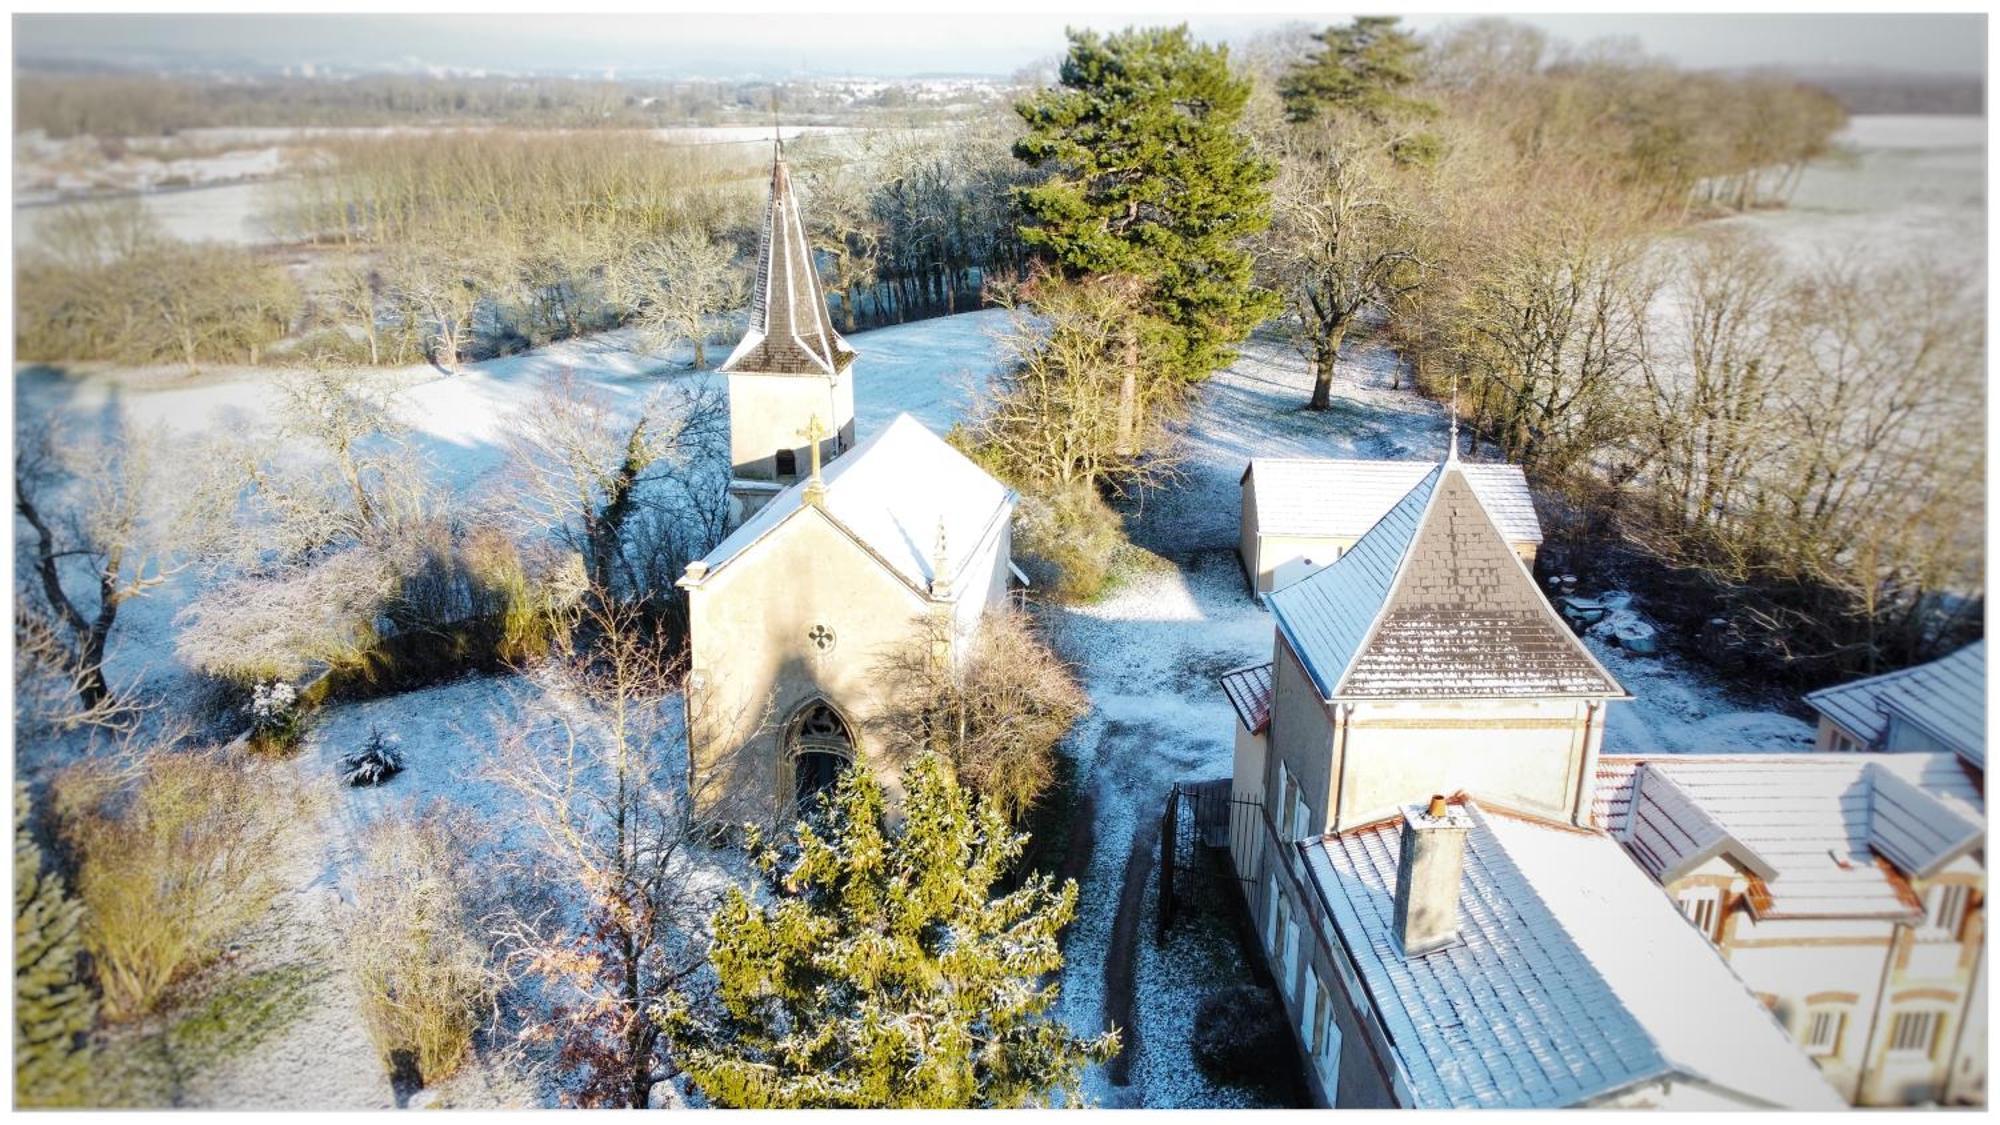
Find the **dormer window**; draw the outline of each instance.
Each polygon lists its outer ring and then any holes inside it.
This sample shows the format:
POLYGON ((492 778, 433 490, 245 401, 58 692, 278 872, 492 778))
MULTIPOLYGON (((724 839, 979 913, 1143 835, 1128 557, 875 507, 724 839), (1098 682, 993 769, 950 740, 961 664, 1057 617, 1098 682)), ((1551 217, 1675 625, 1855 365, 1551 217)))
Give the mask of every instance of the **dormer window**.
POLYGON ((1801 1045, 1809 1056, 1820 1057, 1839 1055, 1846 1023, 1846 1012, 1843 1008, 1823 1007, 1808 1009, 1801 1037, 1801 1045))
POLYGON ((1714 943, 1717 939, 1717 926, 1721 913, 1721 888, 1708 886, 1690 888, 1681 892, 1677 897, 1677 904, 1682 912, 1704 937, 1714 943))
POLYGON ((1917 929, 1917 939, 1931 941, 1952 941, 1958 938, 1970 898, 1970 888, 1963 884, 1939 884, 1930 889, 1925 900, 1925 920, 1917 929))

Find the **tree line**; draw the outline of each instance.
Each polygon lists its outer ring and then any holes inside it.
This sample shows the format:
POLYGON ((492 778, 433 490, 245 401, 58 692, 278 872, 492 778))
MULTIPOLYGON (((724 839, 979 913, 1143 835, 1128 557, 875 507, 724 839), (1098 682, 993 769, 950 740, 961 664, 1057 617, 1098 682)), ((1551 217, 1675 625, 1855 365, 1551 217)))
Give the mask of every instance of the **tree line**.
POLYGON ((128 73, 79 73, 27 66, 16 77, 16 126, 18 131, 41 130, 51 137, 131 138, 167 135, 201 128, 353 128, 403 125, 457 127, 505 123, 525 127, 616 130, 768 121, 774 106, 781 106, 792 123, 893 111, 905 121, 936 117, 942 109, 879 98, 875 107, 854 105, 844 92, 817 83, 761 80, 694 81, 669 78, 608 80, 549 76, 370 74, 334 77, 244 75, 223 82, 197 76, 128 73))
POLYGON ((1420 389, 1463 410, 1475 440, 1523 466, 1557 505, 1555 538, 1643 579, 1707 657, 1809 685, 1925 658, 1960 641, 1976 623, 1980 587, 1977 538, 1953 531, 1979 500, 1977 410, 1982 335, 1962 283, 1928 266, 1822 260, 1780 269, 1776 250, 1687 229, 1696 218, 1781 204, 1845 119, 1825 92, 1765 75, 1690 74, 1613 44, 1569 49, 1522 25, 1482 19, 1421 39, 1390 18, 1367 17, 1316 31, 1298 28, 1258 39, 1233 56, 1169 28, 1074 36, 1054 89, 1021 101, 1020 157, 1047 177, 1015 191, 1035 276, 1016 298, 1025 314, 994 393, 958 437, 967 450, 1023 489, 1023 552, 1058 560, 1085 596, 1110 575, 1123 538, 1103 501, 1169 480, 1186 394, 1262 322, 1281 329, 1314 371, 1311 410, 1331 406, 1336 359, 1356 333, 1385 333, 1409 360, 1420 389))

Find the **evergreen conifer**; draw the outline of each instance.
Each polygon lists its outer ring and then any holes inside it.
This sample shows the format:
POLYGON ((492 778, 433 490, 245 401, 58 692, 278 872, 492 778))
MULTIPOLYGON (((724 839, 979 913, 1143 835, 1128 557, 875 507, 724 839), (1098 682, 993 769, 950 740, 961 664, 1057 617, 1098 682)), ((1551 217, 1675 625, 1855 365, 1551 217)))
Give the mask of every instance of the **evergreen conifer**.
POLYGON ((719 979, 718 1011, 699 1016, 683 1007, 665 1017, 680 1065, 713 1104, 742 1108, 1016 1107, 1080 1099, 1080 1071, 1117 1051, 1117 1033, 1082 1040, 1048 1014, 1059 993, 1050 977, 1062 964, 1057 934, 1075 913, 1076 883, 1056 889, 1046 874, 1031 876, 1009 893, 995 890, 1027 839, 1008 830, 996 807, 977 802, 951 777, 940 755, 925 751, 906 772, 902 823, 893 827, 882 790, 866 768, 847 771, 813 824, 798 826, 796 855, 787 860, 752 843, 774 885, 768 906, 734 889, 717 915, 711 957, 719 979))

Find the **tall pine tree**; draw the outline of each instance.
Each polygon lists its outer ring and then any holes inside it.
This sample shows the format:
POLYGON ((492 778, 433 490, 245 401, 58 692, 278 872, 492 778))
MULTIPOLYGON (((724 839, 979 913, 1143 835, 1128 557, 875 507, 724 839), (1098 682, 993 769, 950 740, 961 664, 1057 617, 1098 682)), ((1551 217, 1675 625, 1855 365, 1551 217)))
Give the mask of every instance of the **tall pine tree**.
POLYGON ((1023 242, 1042 251, 1067 275, 1127 275, 1141 282, 1144 310, 1167 326, 1168 343, 1156 360, 1184 381, 1197 381, 1234 360, 1234 346, 1280 307, 1272 295, 1252 284, 1252 259, 1242 242, 1269 224, 1268 184, 1276 169, 1256 154, 1239 124, 1252 86, 1230 73, 1226 48, 1195 43, 1183 27, 1130 30, 1103 38, 1090 31, 1072 31, 1058 86, 1037 93, 1016 106, 1028 129, 1014 148, 1019 159, 1050 174, 1039 184, 1016 189, 1016 201, 1029 222, 1021 231, 1023 242))
POLYGON ((1409 32, 1401 28, 1397 17, 1359 16, 1346 25, 1329 26, 1315 36, 1322 46, 1286 74, 1279 87, 1289 120, 1307 122, 1326 112, 1357 114, 1377 125, 1398 117, 1434 118, 1438 113, 1436 106, 1407 92, 1419 80, 1422 44, 1409 32))
POLYGON ((680 1008, 665 1017, 680 1065, 714 1104, 739 1108, 1016 1107, 1080 1099, 1080 1071, 1116 1052, 1116 1032, 1085 1041, 1047 1014, 1059 992, 1047 978, 1063 963, 1056 935, 1075 913, 1076 885, 1054 889, 1047 875, 1034 875, 1011 893, 994 890, 1027 839, 1009 832, 997 809, 979 804, 953 780, 939 755, 925 751, 905 773, 904 822, 892 828, 882 790, 866 769, 849 770, 829 799, 823 829, 799 825, 797 855, 788 867, 766 849, 759 862, 773 881, 773 902, 761 906, 734 889, 717 915, 711 957, 720 982, 718 1010, 699 1014, 680 1008))
POLYGON ((96 1000, 79 978, 81 904, 67 896, 61 877, 42 871, 42 853, 29 831, 30 807, 26 785, 16 782, 14 893, 16 909, 14 955, 16 977, 14 1047, 16 1108, 77 1106, 84 1103, 85 1082, 90 1061, 86 1038, 95 1018, 96 1000))

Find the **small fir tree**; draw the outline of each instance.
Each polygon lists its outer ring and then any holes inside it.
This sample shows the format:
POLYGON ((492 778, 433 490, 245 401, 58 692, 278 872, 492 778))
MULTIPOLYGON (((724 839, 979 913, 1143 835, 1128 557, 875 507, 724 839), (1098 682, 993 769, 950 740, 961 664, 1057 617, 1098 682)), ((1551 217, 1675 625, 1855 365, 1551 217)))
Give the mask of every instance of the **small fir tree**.
POLYGON ((733 889, 716 918, 711 958, 719 980, 718 1010, 703 1015, 677 1008, 665 1018, 687 1076, 715 1104, 742 1108, 979 1108, 1079 1102, 1081 1069, 1117 1052, 1117 1032, 1083 1040, 1048 1015, 1059 990, 1048 978, 1062 963, 1057 934, 1075 913, 1076 883, 1055 889, 1047 875, 1034 875, 1009 894, 994 891, 1027 839, 1008 831, 996 808, 977 802, 953 780, 940 756, 926 751, 905 772, 904 822, 892 828, 883 792, 866 769, 849 770, 827 801, 823 831, 801 823, 789 868, 769 849, 758 860, 773 882, 774 900, 763 907, 733 889))
POLYGON ((1279 308, 1274 296, 1252 283, 1252 260, 1242 241, 1269 224, 1268 184, 1276 172, 1239 126, 1252 86, 1231 73, 1226 48, 1195 43, 1184 27, 1128 30, 1108 37, 1073 30, 1057 87, 1041 91, 1016 106, 1028 129, 1014 147, 1019 159, 1050 174, 1040 183, 1016 190, 1016 200, 1029 223, 1020 231, 1024 243, 1047 254, 1067 276, 1122 275, 1136 279, 1142 288, 1141 308, 1168 327, 1169 345, 1154 361, 1185 381, 1197 381, 1234 360, 1234 346, 1279 308))
POLYGON ((42 871, 42 853, 29 831, 30 803, 26 785, 17 781, 14 853, 14 893, 16 909, 14 952, 16 980, 14 1046, 16 1108, 77 1106, 83 1104, 90 1053, 86 1037, 95 1020, 97 1001, 80 979, 78 960, 81 950, 82 905, 67 895, 60 876, 42 871))

